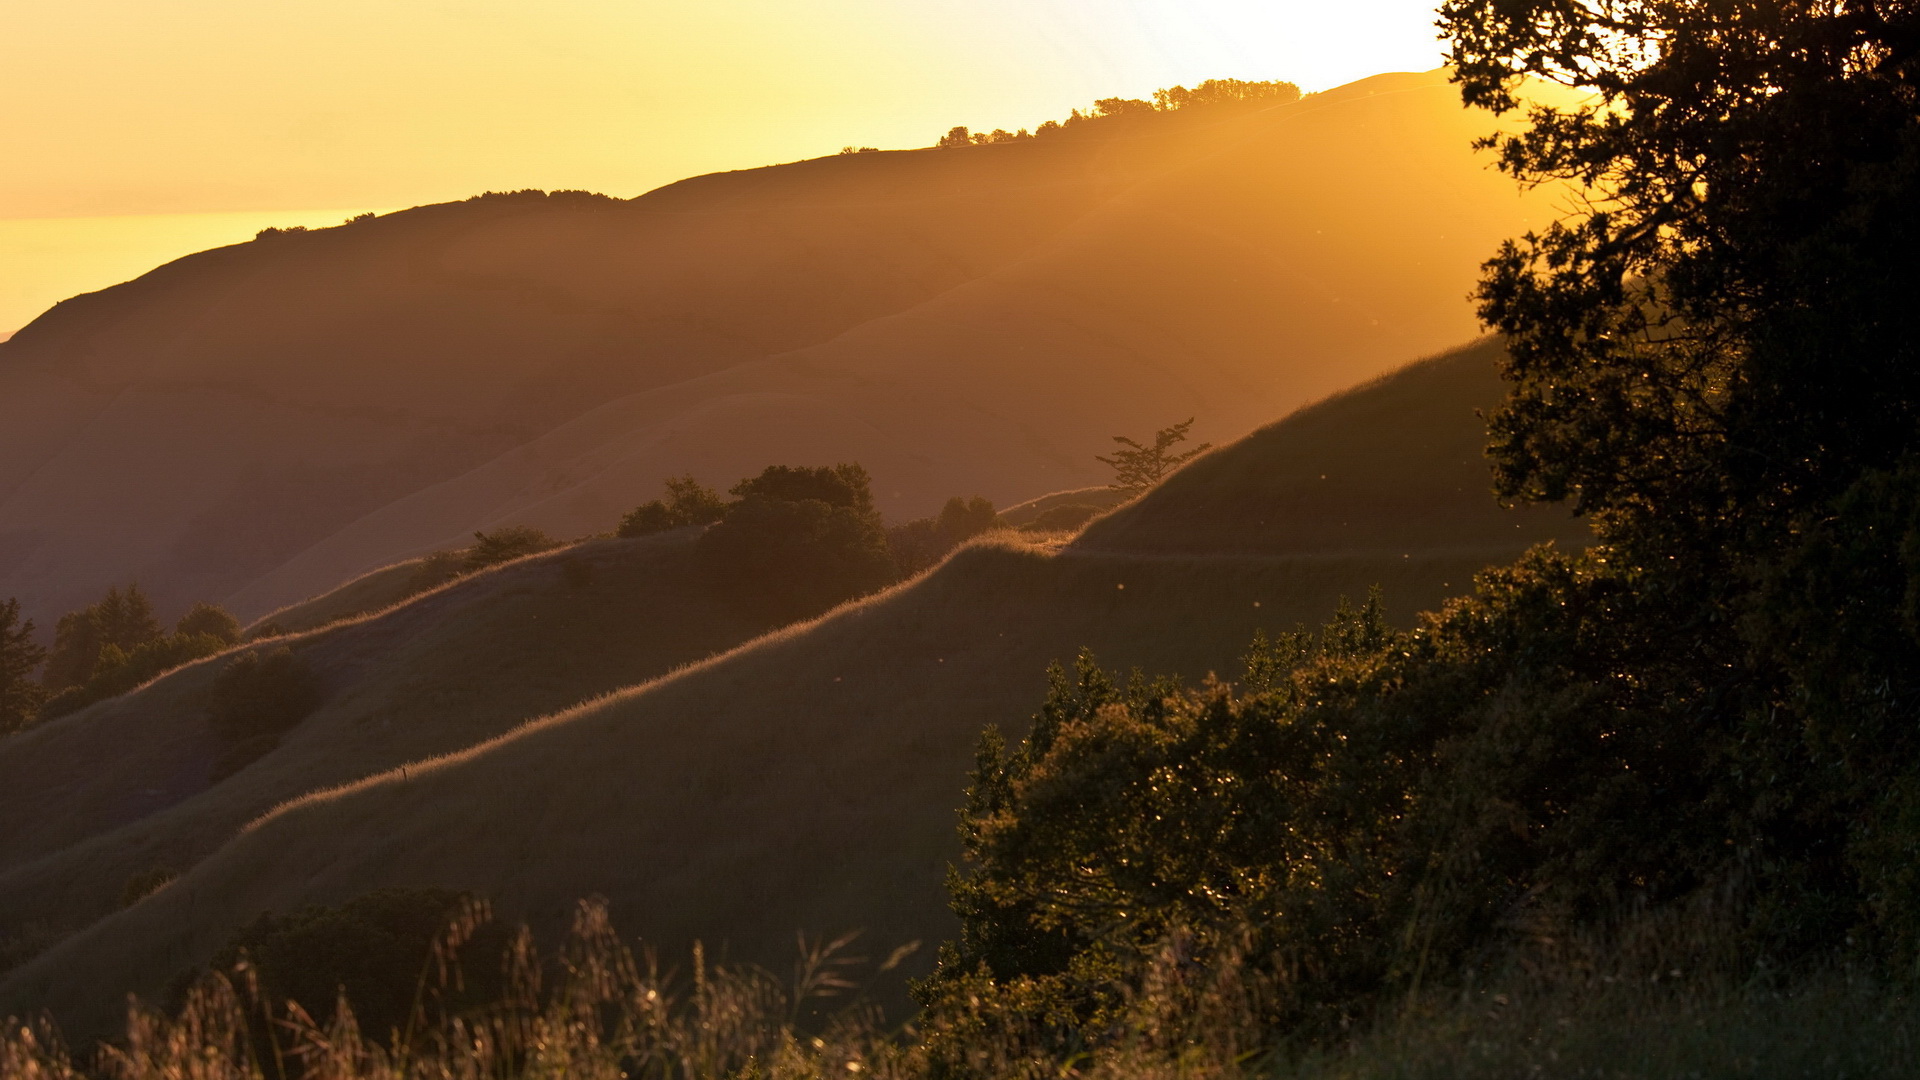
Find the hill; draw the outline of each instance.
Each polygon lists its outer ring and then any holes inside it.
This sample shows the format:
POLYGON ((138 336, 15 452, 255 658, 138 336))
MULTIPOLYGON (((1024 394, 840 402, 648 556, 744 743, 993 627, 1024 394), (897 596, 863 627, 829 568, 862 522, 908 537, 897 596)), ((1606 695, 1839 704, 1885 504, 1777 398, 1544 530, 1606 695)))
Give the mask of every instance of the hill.
POLYGON ((64 302, 0 345, 0 595, 17 595, 42 625, 131 577, 168 610, 206 598, 251 619, 373 569, 464 540, 473 530, 524 522, 563 536, 598 532, 670 474, 723 483, 772 461, 862 460, 892 518, 922 516, 956 490, 1008 502, 1104 480, 1092 457, 1116 431, 1141 432, 1196 414, 1196 437, 1219 441, 1475 331, 1464 296, 1494 243, 1551 213, 1551 194, 1521 197, 1467 147, 1487 122, 1463 110, 1443 73, 1382 76, 1280 107, 1169 118, 1120 137, 1066 137, 954 149, 855 154, 688 180, 625 202, 578 193, 494 195, 196 254, 120 286, 64 302))
POLYGON ((133 692, 0 743, 0 938, 14 936, 16 951, 56 939, 112 912, 122 903, 130 881, 190 868, 250 820, 289 799, 484 742, 525 720, 655 676, 743 642, 769 628, 709 596, 702 576, 692 571, 691 535, 682 532, 635 540, 599 540, 531 557, 465 578, 391 609, 252 647, 289 647, 319 678, 326 700, 270 753, 230 776, 218 776, 225 747, 205 719, 210 687, 229 656, 183 667, 133 692))
POLYGON ((1204 457, 1061 548, 995 541, 971 545, 923 577, 818 619, 445 757, 302 798, 254 823, 166 888, 74 936, 0 982, 0 1010, 44 1005, 92 1031, 114 1022, 121 989, 151 994, 184 965, 205 957, 257 911, 343 900, 382 885, 442 886, 482 891, 513 915, 551 926, 584 894, 610 896, 625 929, 673 951, 700 936, 742 958, 784 961, 795 931, 864 927, 875 945, 940 938, 949 928, 941 882, 954 851, 953 817, 978 732, 990 722, 1017 730, 1041 698, 1045 666, 1091 646, 1106 664, 1184 675, 1231 674, 1254 632, 1322 621, 1338 599, 1380 584, 1398 620, 1462 588, 1476 569, 1545 537, 1577 542, 1583 530, 1558 512, 1486 510, 1484 461, 1458 449, 1477 443, 1480 424, 1468 406, 1493 400, 1490 345, 1431 361, 1311 409, 1204 457), (1218 536, 1276 536, 1265 523, 1297 506, 1301 480, 1359 460, 1379 473, 1354 480, 1374 501, 1333 547, 1308 543, 1181 548, 1163 539, 1184 530, 1181 516, 1206 507, 1218 536), (1425 537, 1395 510, 1454 523, 1425 537), (1231 504, 1213 502, 1225 478, 1237 478, 1231 504), (1163 538, 1131 550, 1128 537, 1163 538))

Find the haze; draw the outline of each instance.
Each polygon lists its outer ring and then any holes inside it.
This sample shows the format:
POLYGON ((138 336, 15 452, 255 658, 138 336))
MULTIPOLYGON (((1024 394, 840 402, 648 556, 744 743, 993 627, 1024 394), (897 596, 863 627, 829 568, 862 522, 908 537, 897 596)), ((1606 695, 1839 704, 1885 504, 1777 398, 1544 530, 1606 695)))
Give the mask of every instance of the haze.
POLYGON ((1286 78, 1314 91, 1381 71, 1430 69, 1439 61, 1430 8, 1419 0, 1370 0, 1333 6, 1285 0, 823 0, 810 4, 733 0, 688 5, 646 0, 273 3, 199 0, 161 5, 115 0, 43 5, 6 0, 0 63, 0 331, 3 337, 61 298, 125 280, 176 254, 244 239, 264 225, 324 224, 343 214, 465 197, 482 190, 582 188, 627 197, 685 176, 827 154, 844 145, 925 146, 949 126, 1027 128, 1099 98, 1217 77, 1286 78))

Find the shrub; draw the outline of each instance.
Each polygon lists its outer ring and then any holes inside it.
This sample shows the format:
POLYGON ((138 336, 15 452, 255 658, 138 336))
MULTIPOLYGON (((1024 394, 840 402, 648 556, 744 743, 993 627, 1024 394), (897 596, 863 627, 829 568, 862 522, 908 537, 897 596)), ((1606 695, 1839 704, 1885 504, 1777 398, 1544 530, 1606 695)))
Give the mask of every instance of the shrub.
POLYGON ((700 536, 699 551, 704 569, 742 605, 764 617, 789 621, 815 615, 843 601, 885 586, 897 577, 884 528, 873 506, 868 476, 860 466, 844 465, 815 468, 771 467, 733 488, 739 500, 729 505, 723 518, 700 536))
POLYGON ((227 749, 212 769, 212 780, 223 779, 278 746, 280 737, 310 715, 325 699, 322 685, 305 661, 285 645, 270 651, 246 651, 229 661, 215 680, 209 697, 207 721, 227 749))
POLYGON ((205 602, 196 604, 176 623, 175 634, 182 637, 206 636, 220 640, 230 645, 238 643, 241 637, 241 627, 237 619, 223 608, 205 602))
POLYGON ((993 529, 1004 527, 991 502, 980 496, 965 498, 956 496, 948 499, 937 517, 915 519, 887 530, 887 542, 892 558, 901 576, 915 574, 936 564, 959 543, 993 529))
POLYGON ((666 480, 667 498, 643 504, 627 514, 620 522, 616 535, 625 538, 638 537, 675 529, 711 524, 723 514, 727 504, 718 492, 701 484, 690 475, 666 480))
POLYGON ((484 919, 484 909, 468 895, 437 889, 388 888, 364 895, 336 908, 312 906, 289 915, 262 914, 240 932, 210 961, 214 971, 231 970, 243 956, 253 965, 266 1001, 293 1002, 322 1024, 328 1022, 342 993, 351 1003, 361 1031, 372 1040, 390 1044, 396 1034, 407 1030, 421 995, 439 981, 432 978, 435 961, 442 957, 460 964, 460 980, 442 989, 441 1007, 451 1011, 501 999, 501 958, 511 934, 484 919))
POLYGON ((464 555, 465 569, 475 571, 557 547, 560 543, 538 528, 527 526, 506 526, 489 533, 476 531, 474 535, 475 542, 464 555))

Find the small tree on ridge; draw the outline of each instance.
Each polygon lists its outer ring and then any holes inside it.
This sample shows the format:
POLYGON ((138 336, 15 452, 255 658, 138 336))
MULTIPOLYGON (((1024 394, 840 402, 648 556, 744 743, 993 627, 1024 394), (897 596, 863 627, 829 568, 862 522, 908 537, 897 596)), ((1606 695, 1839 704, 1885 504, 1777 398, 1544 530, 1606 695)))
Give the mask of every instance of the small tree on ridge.
POLYGON ((1114 441, 1126 448, 1117 451, 1110 457, 1096 455, 1096 459, 1112 467, 1116 471, 1112 489, 1133 492, 1141 491, 1156 484, 1167 474, 1210 448, 1211 443, 1204 443, 1181 454, 1170 453, 1172 447, 1186 440, 1195 418, 1158 430, 1151 445, 1146 445, 1124 436, 1113 436, 1114 441))

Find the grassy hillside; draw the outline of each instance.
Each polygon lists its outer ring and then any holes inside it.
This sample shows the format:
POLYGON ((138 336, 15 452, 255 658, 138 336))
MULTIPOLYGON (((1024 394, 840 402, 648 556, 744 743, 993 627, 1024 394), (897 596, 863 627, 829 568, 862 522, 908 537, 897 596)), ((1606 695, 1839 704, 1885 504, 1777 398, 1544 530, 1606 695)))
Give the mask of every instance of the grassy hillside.
POLYGON ((639 540, 598 540, 481 572, 391 610, 282 639, 319 675, 327 700, 271 753, 218 783, 211 769, 224 749, 204 719, 208 690, 224 657, 181 668, 134 693, 0 742, 0 931, 44 941, 115 911, 131 878, 147 872, 187 870, 251 819, 288 799, 482 742, 528 719, 655 676, 741 642, 768 628, 714 600, 691 565, 691 537, 680 532, 639 540))
POLYGON ((694 179, 624 202, 577 194, 493 196, 197 254, 118 287, 65 302, 0 346, 0 595, 18 595, 41 622, 134 577, 167 609, 208 598, 250 619, 357 575, 502 524, 529 523, 566 536, 600 530, 669 474, 723 483, 772 461, 863 461, 890 518, 920 517, 957 490, 1008 502, 1104 480, 1092 457, 1112 435, 1199 415, 1197 436, 1217 441, 1473 332, 1465 293, 1491 245, 1548 213, 1550 195, 1522 199, 1467 148, 1486 122, 1465 112, 1440 74, 1381 77, 1279 108, 1166 119, 1125 138, 1058 138, 961 149, 859 154, 694 179))
POLYGON ((1204 455, 1129 506, 1092 523, 1074 544, 1077 551, 1172 555, 1247 553, 1268 555, 1365 554, 1392 557, 1419 552, 1456 551, 1491 562, 1513 546, 1505 534, 1553 537, 1564 543, 1585 543, 1585 525, 1550 507, 1502 508, 1487 494, 1490 482, 1482 427, 1461 421, 1498 400, 1503 390, 1495 366, 1501 345, 1492 340, 1406 367, 1368 385, 1307 408, 1248 436, 1232 447, 1204 455))
MULTIPOLYGON (((673 950, 700 936, 746 958, 783 960, 796 931, 865 927, 876 944, 938 939, 949 927, 940 881, 953 851, 953 816, 977 734, 988 722, 1019 728, 1040 699, 1045 664, 1091 646, 1106 663, 1197 677, 1213 670, 1229 676, 1254 631, 1322 620, 1338 599, 1380 584, 1399 620, 1459 589, 1478 566, 1569 528, 1553 516, 1472 515, 1481 490, 1426 491, 1436 472, 1416 439, 1374 460, 1389 479, 1365 487, 1380 503, 1340 550, 1132 550, 1092 540, 1057 551, 1002 541, 970 546, 928 575, 885 594, 453 755, 301 799, 258 822, 174 883, 22 967, 0 985, 0 1009, 43 1004, 96 1031, 115 1020, 120 989, 152 993, 183 965, 206 956, 257 911, 342 900, 382 885, 440 885, 493 895, 509 913, 551 925, 586 893, 610 896, 623 926, 673 950), (1482 523, 1481 532, 1439 530, 1432 545, 1412 545, 1396 513, 1434 514, 1482 523)), ((1157 536, 1183 527, 1163 509, 1212 505, 1189 485, 1205 485, 1211 469, 1274 482, 1238 490, 1233 507, 1213 507, 1220 528, 1264 520, 1285 505, 1296 472, 1335 469, 1352 448, 1334 439, 1319 458, 1287 433, 1294 424, 1380 425, 1473 438, 1479 422, 1457 397, 1413 390, 1460 384, 1465 400, 1490 392, 1488 351, 1476 348, 1408 371, 1223 448, 1105 520, 1099 530, 1157 536)), ((33 887, 51 896, 58 883, 40 878, 33 887)))

